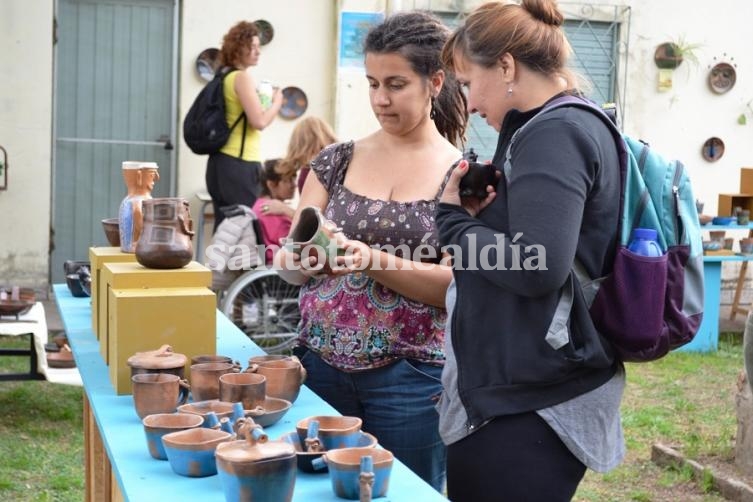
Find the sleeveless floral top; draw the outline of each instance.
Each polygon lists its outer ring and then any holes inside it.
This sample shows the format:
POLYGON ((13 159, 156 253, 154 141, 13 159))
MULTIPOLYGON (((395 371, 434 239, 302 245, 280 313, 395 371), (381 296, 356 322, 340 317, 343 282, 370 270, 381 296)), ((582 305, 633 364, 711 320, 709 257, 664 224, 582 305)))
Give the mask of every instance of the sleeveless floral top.
MULTIPOLYGON (((403 358, 441 365, 444 361, 444 336, 445 310, 409 299, 386 287, 359 271, 344 276, 311 278, 301 289, 300 302, 301 319, 299 342, 318 354, 329 364, 343 371, 355 371, 381 367, 403 358)), ((428 255, 426 247, 433 248, 436 263, 442 258, 434 218, 438 199, 449 177, 449 169, 434 199, 405 202, 372 199, 353 193, 342 185, 353 154, 353 141, 327 146, 311 164, 311 168, 330 196, 323 215, 340 227, 347 238, 360 241, 383 250, 385 245, 395 255, 403 257, 407 249, 412 254, 417 247, 423 246, 422 256, 428 255)))

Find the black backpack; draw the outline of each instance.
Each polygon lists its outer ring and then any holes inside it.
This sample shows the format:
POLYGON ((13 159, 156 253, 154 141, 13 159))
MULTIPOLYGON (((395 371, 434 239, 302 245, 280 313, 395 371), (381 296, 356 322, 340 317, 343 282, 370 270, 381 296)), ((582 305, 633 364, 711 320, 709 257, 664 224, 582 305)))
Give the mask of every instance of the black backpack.
MULTIPOLYGON (((231 127, 228 127, 225 117, 225 103, 223 91, 223 80, 231 72, 221 68, 214 77, 200 92, 191 106, 183 122, 183 136, 186 143, 195 154, 210 154, 218 152, 226 143, 233 129, 243 118, 243 140, 245 140, 246 124, 245 115, 242 111, 231 127)), ((243 151, 242 144, 241 157, 243 151)))

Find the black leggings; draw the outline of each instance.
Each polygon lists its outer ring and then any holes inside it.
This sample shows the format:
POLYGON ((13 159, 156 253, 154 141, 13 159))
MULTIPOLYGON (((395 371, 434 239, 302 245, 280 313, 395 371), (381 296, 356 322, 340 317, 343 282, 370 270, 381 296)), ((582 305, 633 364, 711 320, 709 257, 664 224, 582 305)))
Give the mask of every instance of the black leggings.
POLYGON ((208 160, 205 178, 207 189, 212 199, 214 215, 214 232, 225 217, 219 209, 223 207, 240 204, 250 207, 255 203, 260 191, 259 180, 259 175, 261 168, 261 163, 254 161, 246 161, 220 153, 211 154, 208 160))
POLYGON ((516 502, 520 501, 543 502, 570 501, 585 473, 586 468, 566 447, 544 420, 534 412, 496 418, 469 436, 449 446, 447 452, 447 478, 448 498, 454 502, 516 502))

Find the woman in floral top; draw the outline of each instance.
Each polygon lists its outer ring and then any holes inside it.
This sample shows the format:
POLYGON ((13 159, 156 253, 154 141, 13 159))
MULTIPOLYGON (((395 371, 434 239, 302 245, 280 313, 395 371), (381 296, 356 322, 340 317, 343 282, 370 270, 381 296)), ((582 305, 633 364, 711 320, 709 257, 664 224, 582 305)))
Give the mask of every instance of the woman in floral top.
POLYGON ((344 415, 362 417, 364 430, 374 434, 382 445, 439 491, 443 487, 446 453, 438 433, 438 416, 434 406, 441 389, 445 313, 443 300, 452 275, 449 267, 443 264, 433 216, 452 164, 462 155, 454 145, 461 142, 467 116, 464 97, 454 78, 442 69, 439 56, 448 32, 438 19, 426 13, 412 12, 395 14, 369 31, 364 44, 366 76, 370 84, 370 103, 381 127, 374 134, 353 142, 330 145, 310 164, 313 175, 307 178, 298 207, 316 206, 343 232, 339 245, 348 252, 335 260, 335 266, 314 267, 318 256, 303 256, 282 250, 275 258, 285 280, 302 285, 300 304, 302 318, 297 352, 308 372, 307 385, 344 415))

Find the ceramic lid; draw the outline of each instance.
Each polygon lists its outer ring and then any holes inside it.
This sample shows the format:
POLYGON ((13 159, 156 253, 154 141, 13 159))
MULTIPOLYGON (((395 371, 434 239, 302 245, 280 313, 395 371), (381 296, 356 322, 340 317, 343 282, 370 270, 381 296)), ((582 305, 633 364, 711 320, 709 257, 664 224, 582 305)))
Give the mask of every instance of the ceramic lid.
POLYGON ((142 352, 138 352, 128 358, 127 363, 130 367, 148 369, 171 369, 185 366, 187 359, 185 355, 179 353, 175 353, 170 345, 164 345, 157 350, 142 352))
POLYGON ((121 165, 122 169, 126 170, 133 169, 143 169, 147 168, 154 169, 158 169, 158 164, 155 162, 133 161, 123 161, 121 165))
POLYGON ((219 445, 215 455, 226 461, 238 463, 249 463, 287 458, 295 455, 295 450, 294 446, 286 442, 280 441, 257 442, 252 440, 238 440, 219 445))

